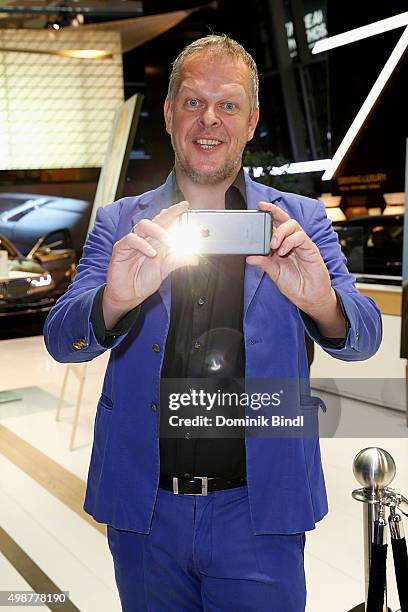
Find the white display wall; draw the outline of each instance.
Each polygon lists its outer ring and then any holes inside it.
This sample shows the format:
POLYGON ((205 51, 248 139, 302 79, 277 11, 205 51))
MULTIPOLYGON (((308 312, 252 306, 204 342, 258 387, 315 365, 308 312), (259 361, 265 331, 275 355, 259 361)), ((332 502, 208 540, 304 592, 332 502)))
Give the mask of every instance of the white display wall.
POLYGON ((0 30, 0 170, 59 168, 101 167, 103 163, 115 111, 124 100, 121 44, 120 33, 106 31, 84 32, 79 28, 74 31, 22 30, 0 30), (76 59, 52 54, 67 49, 71 50, 88 49, 107 50, 113 55, 107 59, 76 59))

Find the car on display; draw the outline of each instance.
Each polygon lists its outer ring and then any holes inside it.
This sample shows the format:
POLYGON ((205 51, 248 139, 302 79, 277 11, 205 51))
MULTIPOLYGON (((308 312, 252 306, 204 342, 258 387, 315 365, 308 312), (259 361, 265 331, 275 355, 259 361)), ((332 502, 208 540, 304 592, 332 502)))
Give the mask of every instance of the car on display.
POLYGON ((0 233, 11 241, 21 253, 27 254, 38 237, 63 227, 68 229, 72 237, 73 246, 79 260, 86 236, 92 205, 88 201, 47 195, 20 193, 0 193, 0 233))
POLYGON ((29 314, 37 312, 44 312, 50 309, 58 296, 64 293, 73 279, 76 268, 76 255, 73 248, 70 234, 67 229, 61 229, 51 232, 37 240, 25 257, 16 246, 4 236, 0 234, 0 252, 6 252, 8 273, 0 273, 0 317, 22 314, 29 314))
POLYGON ((390 284, 401 284, 402 276, 403 244, 404 214, 391 214, 389 215, 377 215, 358 217, 343 221, 333 223, 333 227, 338 234, 340 245, 347 259, 348 267, 351 272, 357 275, 359 282, 384 282, 390 284))

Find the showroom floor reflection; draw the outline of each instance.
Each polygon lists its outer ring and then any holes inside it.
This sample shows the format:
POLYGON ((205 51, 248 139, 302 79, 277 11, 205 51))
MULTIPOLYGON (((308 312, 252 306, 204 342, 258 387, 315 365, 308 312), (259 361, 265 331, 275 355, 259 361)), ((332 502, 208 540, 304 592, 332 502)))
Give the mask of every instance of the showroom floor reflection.
MULTIPOLYGON (((0 524, 5 534, 0 533, 0 590, 31 590, 30 584, 53 584, 62 591, 69 591, 73 610, 84 612, 120 612, 120 605, 115 586, 112 563, 105 536, 105 527, 94 523, 82 510, 82 499, 89 460, 94 414, 108 355, 104 355, 89 364, 76 440, 76 451, 68 450, 77 387, 73 379, 68 387, 60 421, 55 421, 55 412, 66 366, 54 362, 45 349, 42 336, 0 341, 1 368, 0 375, 0 391, 12 391, 19 399, 0 396, 0 524), (11 561, 10 547, 16 554, 11 561), (27 561, 19 563, 21 556, 27 561)), ((352 459, 358 451, 367 446, 383 446, 394 456, 398 467, 394 487, 408 496, 408 473, 407 468, 408 442, 406 438, 322 439, 321 444, 331 512, 307 538, 305 561, 308 583, 308 612, 345 612, 362 601, 364 596, 362 506, 351 498, 351 491, 358 487, 351 470, 352 459)), ((351 400, 342 400, 342 411, 370 415, 370 410, 385 422, 397 418, 394 413, 351 400)), ((389 603, 394 610, 397 606, 396 591, 390 568, 389 603)))

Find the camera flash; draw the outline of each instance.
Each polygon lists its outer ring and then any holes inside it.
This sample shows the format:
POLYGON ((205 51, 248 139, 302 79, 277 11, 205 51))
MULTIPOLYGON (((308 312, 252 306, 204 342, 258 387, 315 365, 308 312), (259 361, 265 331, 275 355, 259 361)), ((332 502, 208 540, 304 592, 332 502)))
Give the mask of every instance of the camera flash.
POLYGON ((169 239, 168 244, 170 252, 177 255, 194 255, 200 253, 201 239, 201 233, 199 227, 190 222, 188 225, 181 224, 177 225, 169 231, 169 239))

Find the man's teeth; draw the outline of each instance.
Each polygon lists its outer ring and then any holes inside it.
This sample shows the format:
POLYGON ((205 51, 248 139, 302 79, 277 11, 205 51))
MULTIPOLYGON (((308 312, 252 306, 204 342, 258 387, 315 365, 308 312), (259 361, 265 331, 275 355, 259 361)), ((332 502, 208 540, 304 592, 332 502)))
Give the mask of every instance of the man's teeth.
POLYGON ((221 144, 222 141, 211 139, 197 139, 196 142, 204 148, 206 149, 210 149, 217 145, 221 144))

